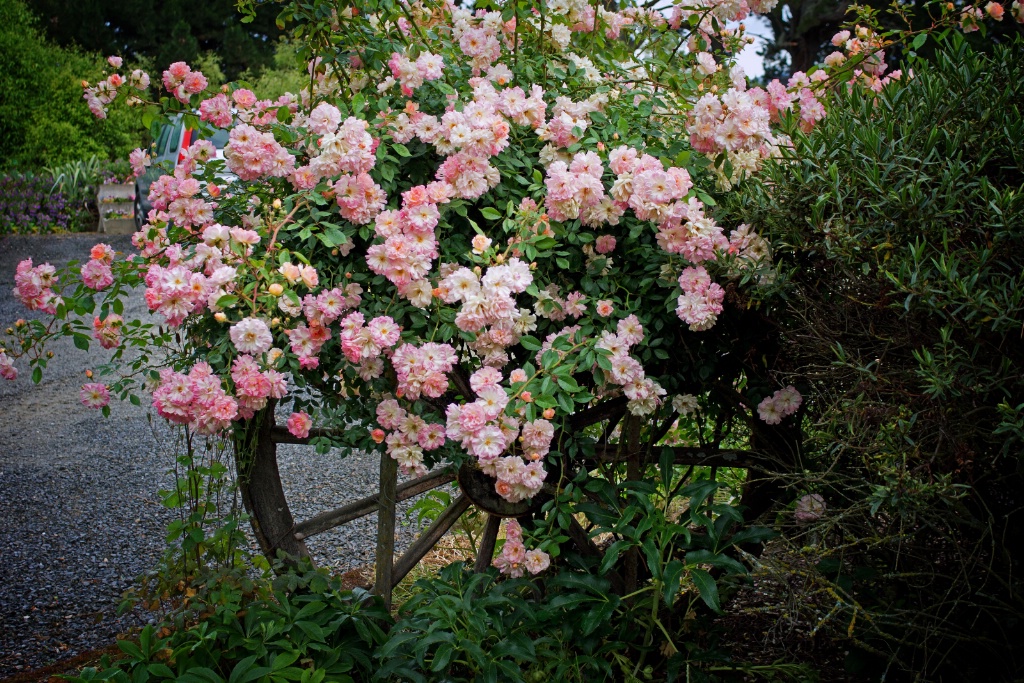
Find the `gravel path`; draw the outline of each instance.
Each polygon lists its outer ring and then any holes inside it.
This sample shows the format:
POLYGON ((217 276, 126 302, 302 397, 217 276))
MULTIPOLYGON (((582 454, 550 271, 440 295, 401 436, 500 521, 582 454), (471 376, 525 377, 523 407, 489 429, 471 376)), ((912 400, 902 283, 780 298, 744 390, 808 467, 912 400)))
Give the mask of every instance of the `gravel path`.
MULTIPOLYGON (((17 362, 21 375, 16 382, 0 381, 0 628, 0 678, 53 663, 111 643, 115 636, 143 622, 149 616, 137 613, 116 617, 115 610, 123 592, 132 586, 134 578, 153 568, 164 548, 164 529, 172 514, 160 505, 157 491, 173 484, 168 471, 174 461, 167 430, 146 406, 113 403, 109 420, 78 404, 78 389, 85 380, 84 369, 104 362, 106 353, 95 345, 85 354, 63 339, 51 347, 55 353, 40 385, 32 385, 26 365, 17 362)), ((279 465, 292 510, 299 520, 375 492, 377 484, 378 457, 334 451, 322 456, 305 446, 280 446, 279 465)), ((61 265, 72 259, 87 259, 90 246, 104 240, 120 252, 132 249, 128 236, 86 234, 61 236, 0 237, 0 330, 29 315, 12 296, 14 266, 24 258, 61 265)), ((372 561, 376 521, 373 515, 307 541, 318 562, 340 572, 372 561)), ((397 546, 403 550, 417 532, 400 513, 397 546)), ((127 307, 125 318, 146 313, 139 295, 127 307)))

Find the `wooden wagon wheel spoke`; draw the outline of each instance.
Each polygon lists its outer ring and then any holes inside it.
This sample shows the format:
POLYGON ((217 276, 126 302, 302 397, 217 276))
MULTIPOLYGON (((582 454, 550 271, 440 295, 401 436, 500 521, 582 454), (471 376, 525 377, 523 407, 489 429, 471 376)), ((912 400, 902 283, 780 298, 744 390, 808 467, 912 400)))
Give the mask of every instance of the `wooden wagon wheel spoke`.
MULTIPOLYGON (((381 495, 377 493, 337 508, 319 514, 295 525, 295 536, 298 541, 327 531, 348 522, 377 512, 381 495)), ((447 469, 436 471, 398 485, 396 489, 395 502, 402 502, 427 491, 455 481, 455 474, 447 469)))
POLYGON ((438 517, 430 527, 417 538, 404 554, 394 564, 392 572, 391 588, 397 585, 437 543, 469 508, 472 502, 466 495, 459 495, 438 517))
POLYGON ((494 514, 488 514, 487 520, 474 565, 474 571, 478 573, 485 571, 490 565, 494 552, 502 518, 494 514))

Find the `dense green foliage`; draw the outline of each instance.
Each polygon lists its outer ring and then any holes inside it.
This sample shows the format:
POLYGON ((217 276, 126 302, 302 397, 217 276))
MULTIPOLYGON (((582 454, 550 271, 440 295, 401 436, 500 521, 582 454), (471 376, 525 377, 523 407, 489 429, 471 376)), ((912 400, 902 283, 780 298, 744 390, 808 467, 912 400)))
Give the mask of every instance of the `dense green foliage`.
POLYGON ((76 2, 57 0, 34 0, 31 7, 39 17, 48 37, 63 47, 77 46, 83 49, 108 54, 120 54, 133 59, 148 58, 158 74, 172 62, 181 61, 195 62, 203 53, 212 52, 217 54, 229 79, 235 79, 244 71, 270 65, 274 56, 275 42, 282 32, 276 27, 274 11, 264 12, 249 24, 240 23, 233 0, 173 0, 157 3, 140 0, 122 0, 118 2, 103 0, 83 0, 76 2))
MULTIPOLYGON (((894 665, 918 671, 958 670, 963 676, 997 665, 1019 673, 1022 662, 1006 655, 1009 634, 1020 628, 1020 568, 1024 538, 1014 515, 1020 506, 1024 397, 1024 346, 1021 342, 1024 296, 1024 95, 1023 40, 982 57, 955 35, 932 64, 918 63, 912 81, 881 93, 840 91, 819 131, 795 139, 794 151, 743 192, 731 195, 727 210, 771 236, 782 275, 775 289, 786 297, 771 315, 779 321, 785 371, 814 390, 805 422, 801 468, 786 473, 796 487, 819 491, 836 511, 821 527, 820 568, 841 592, 839 626, 894 665), (979 661, 979 646, 1000 658, 979 661), (962 628, 972 618, 970 634, 962 628)), ((812 537, 796 535, 795 544, 812 537)))
POLYGON ((81 80, 86 79, 94 82, 101 77, 104 62, 102 56, 55 46, 44 39, 34 18, 21 0, 0 0, 0 94, 0 164, 7 166, 37 167, 58 164, 97 155, 104 159, 123 157, 140 144, 137 110, 123 108, 110 114, 108 119, 98 120, 83 106, 81 80))

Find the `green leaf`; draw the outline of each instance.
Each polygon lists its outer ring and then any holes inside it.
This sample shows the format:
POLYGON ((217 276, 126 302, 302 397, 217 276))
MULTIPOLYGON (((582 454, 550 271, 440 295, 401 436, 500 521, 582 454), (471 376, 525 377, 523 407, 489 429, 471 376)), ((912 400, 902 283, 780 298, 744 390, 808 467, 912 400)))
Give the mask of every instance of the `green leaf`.
POLYGON ((923 32, 916 36, 912 43, 912 48, 916 51, 920 49, 926 42, 929 34, 927 32, 923 32))
POLYGON ((520 338, 520 343, 525 349, 533 351, 539 351, 542 345, 540 341, 536 338, 530 335, 526 335, 520 338))
POLYGON ((90 345, 90 341, 88 336, 76 332, 73 336, 73 340, 75 347, 79 349, 84 351, 88 351, 90 345))
POLYGON ((411 153, 406 146, 400 143, 393 143, 392 147, 396 154, 402 157, 410 157, 411 153))
POLYGON ((502 215, 495 209, 491 207, 487 207, 480 210, 484 217, 490 220, 498 220, 502 218, 502 215))
POLYGON ((236 295, 227 294, 220 297, 217 301, 215 305, 219 308, 229 308, 233 306, 238 303, 239 297, 236 295))
POLYGON ((721 610, 717 585, 714 579, 706 570, 695 568, 690 571, 691 577, 701 597, 708 606, 716 612, 720 612, 721 610))

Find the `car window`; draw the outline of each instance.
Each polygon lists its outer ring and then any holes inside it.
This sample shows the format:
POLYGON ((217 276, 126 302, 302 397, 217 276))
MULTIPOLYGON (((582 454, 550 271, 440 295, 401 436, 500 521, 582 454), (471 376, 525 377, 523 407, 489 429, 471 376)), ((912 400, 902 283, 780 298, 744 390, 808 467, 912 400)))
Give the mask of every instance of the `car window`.
POLYGON ((171 126, 167 125, 163 125, 160 129, 160 133, 158 138, 153 147, 156 156, 160 156, 164 153, 171 130, 171 126))
POLYGON ((163 153, 166 154, 173 154, 177 152, 181 140, 182 124, 180 120, 174 124, 169 137, 167 146, 163 153))
POLYGON ((208 140, 218 149, 223 149, 229 141, 229 132, 226 130, 217 128, 211 133, 202 135, 202 139, 208 140))

